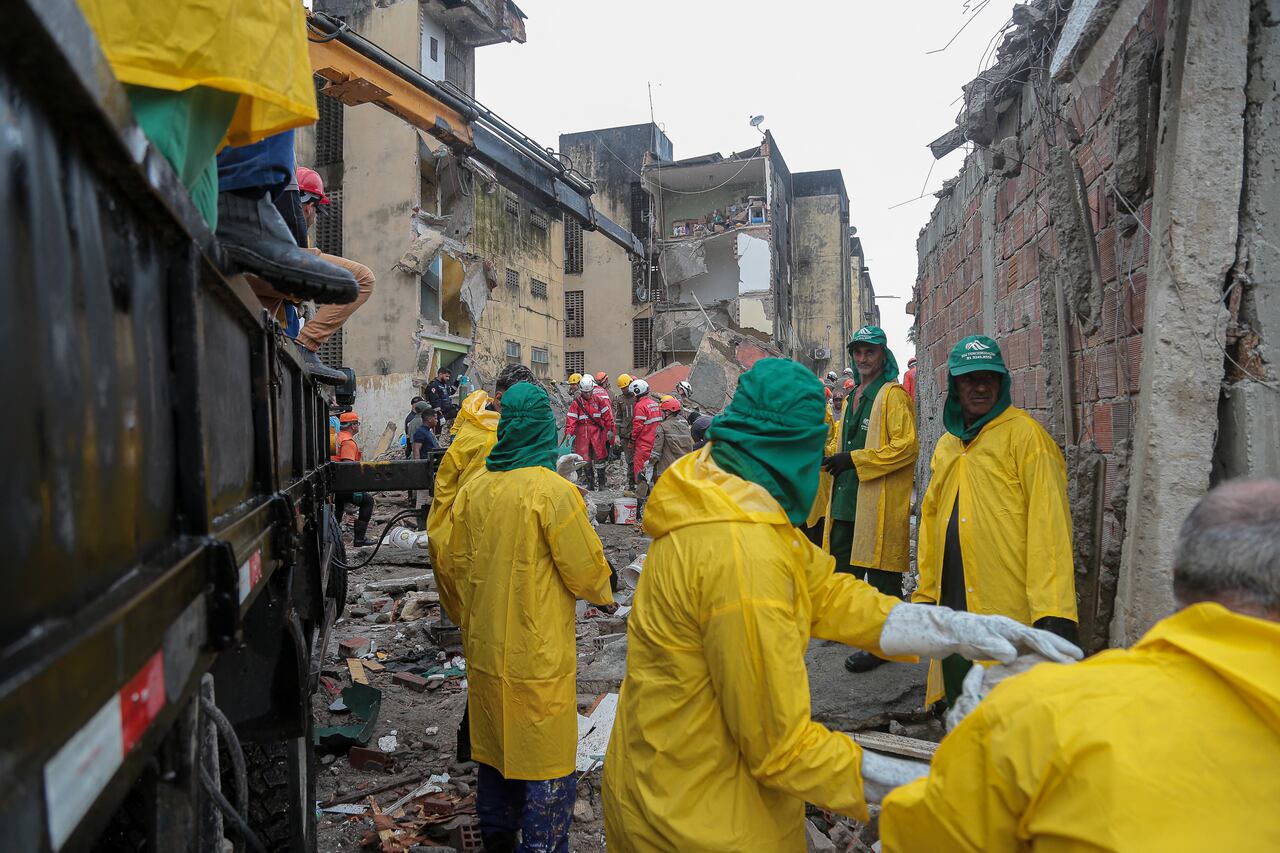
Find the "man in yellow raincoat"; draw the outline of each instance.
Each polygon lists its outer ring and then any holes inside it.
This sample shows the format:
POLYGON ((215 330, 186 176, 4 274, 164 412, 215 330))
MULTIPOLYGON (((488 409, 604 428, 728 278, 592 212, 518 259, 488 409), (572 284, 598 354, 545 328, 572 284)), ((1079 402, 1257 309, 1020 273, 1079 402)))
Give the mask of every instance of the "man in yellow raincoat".
MULTIPOLYGON (((941 604, 956 610, 1002 615, 1054 632, 1074 642, 1077 622, 1070 512, 1067 500, 1065 463, 1061 452, 1044 428, 1025 411, 1011 404, 1009 376, 996 341, 984 336, 970 336, 956 343, 949 358, 948 392, 942 416, 946 430, 935 449, 931 463, 932 476, 922 503, 917 556, 920 581, 911 601, 941 604)), ((926 700, 929 704, 945 695, 950 705, 958 695, 970 662, 953 657, 932 666, 926 700)))
POLYGON ((909 604, 882 594, 850 574, 834 572, 834 560, 798 531, 812 507, 826 432, 821 381, 795 362, 764 358, 741 377, 730 406, 711 424, 709 445, 673 463, 654 487, 644 527, 653 538, 629 619, 627 672, 606 757, 603 794, 607 842, 612 853, 764 851, 805 851, 804 802, 867 821, 866 795, 881 790, 899 769, 892 759, 863 752, 851 739, 812 721, 804 655, 811 635, 836 640, 904 660, 920 654, 938 657, 958 650, 971 657, 1013 660, 1016 646, 1029 646, 1056 660, 1078 657, 1080 652, 1058 638, 1005 620, 909 604))
MULTIPOLYGON (((853 572, 886 595, 903 596, 902 576, 910 567, 910 505, 914 480, 914 468, 919 452, 912 401, 897 381, 898 366, 882 328, 865 325, 856 332, 847 347, 859 374, 859 385, 845 399, 838 431, 838 451, 825 457, 822 465, 833 480, 828 516, 827 548, 836 559, 837 571, 853 572)), ((865 651, 855 651, 844 664, 852 672, 866 672, 883 663, 884 659, 865 651)))
MULTIPOLYGON (((1260 851, 1280 848, 1280 589, 1280 481, 1233 481, 1209 493, 1192 512, 1180 530, 1173 568, 1174 595, 1180 610, 1156 624, 1132 649, 1110 650, 1073 666, 1041 665, 1001 683, 944 739, 935 756, 931 776, 889 793, 879 819, 885 853, 924 851, 1260 851)), ((974 670, 965 682, 966 698, 983 674, 974 670)))
POLYGON ((436 569, 443 604, 459 617, 468 667, 468 707, 472 756, 478 762, 477 813, 486 850, 513 850, 518 831, 525 850, 566 851, 576 789, 575 764, 577 741, 575 596, 600 605, 611 605, 610 570, 577 488, 554 471, 557 454, 556 425, 545 390, 523 381, 504 393, 497 440, 486 461, 486 471, 470 480, 456 495, 447 559, 436 569))
MULTIPOLYGON (((452 530, 452 511, 455 498, 460 488, 485 469, 485 460, 496 442, 502 397, 509 388, 520 382, 537 383, 530 368, 514 363, 502 369, 495 383, 495 395, 491 398, 482 388, 465 397, 451 427, 451 441, 437 468, 430 507, 427 517, 428 549, 433 566, 437 566, 447 553, 446 545, 452 530)), ((446 611, 446 615, 456 622, 458 615, 446 611)), ((449 599, 458 600, 455 593, 449 599)))

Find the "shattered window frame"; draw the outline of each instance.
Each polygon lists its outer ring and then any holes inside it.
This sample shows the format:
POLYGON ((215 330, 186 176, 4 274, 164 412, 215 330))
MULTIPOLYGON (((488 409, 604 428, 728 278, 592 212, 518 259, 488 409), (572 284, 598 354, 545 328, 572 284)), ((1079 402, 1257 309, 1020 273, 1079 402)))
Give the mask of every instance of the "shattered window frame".
POLYGON ((580 290, 569 291, 565 290, 564 330, 565 338, 580 338, 585 337, 585 330, 584 291, 580 290))

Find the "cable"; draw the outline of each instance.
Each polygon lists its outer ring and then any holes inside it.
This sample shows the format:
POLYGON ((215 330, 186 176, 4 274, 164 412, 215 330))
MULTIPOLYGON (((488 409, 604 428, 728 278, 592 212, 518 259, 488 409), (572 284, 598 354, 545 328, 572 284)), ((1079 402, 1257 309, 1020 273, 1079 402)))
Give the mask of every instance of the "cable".
POLYGON ((210 775, 207 768, 200 766, 200 782, 205 791, 219 808, 225 817, 240 836, 255 853, 268 853, 260 840, 250 827, 241 813, 235 810, 222 793, 210 775))
POLYGON ((333 33, 327 34, 317 27, 308 18, 307 23, 307 29, 312 33, 319 35, 321 38, 314 38, 308 37, 308 42, 321 44, 330 42, 338 38, 344 32, 349 28, 346 22, 339 22, 338 27, 333 33))
POLYGON ((208 715, 221 735, 231 761, 236 787, 236 810, 242 814, 248 811, 249 797, 246 765, 242 749, 233 726, 223 712, 209 699, 202 694, 201 699, 201 710, 208 715))
POLYGON ((361 568, 369 564, 376 555, 382 546, 387 531, 391 524, 403 518, 415 515, 417 514, 417 509, 412 509, 401 512, 384 523, 381 536, 379 536, 378 542, 373 551, 364 562, 354 565, 350 565, 338 559, 336 556, 332 558, 333 562, 345 569, 350 570, 361 568))

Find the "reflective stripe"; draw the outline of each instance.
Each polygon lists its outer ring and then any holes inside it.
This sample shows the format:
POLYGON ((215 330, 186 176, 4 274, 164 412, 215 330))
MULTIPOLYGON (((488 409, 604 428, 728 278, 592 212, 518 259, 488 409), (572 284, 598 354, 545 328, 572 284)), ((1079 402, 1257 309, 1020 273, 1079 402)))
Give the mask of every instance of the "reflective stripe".
POLYGON ((661 416, 647 419, 642 423, 647 424, 651 424, 661 422, 662 418, 661 416))

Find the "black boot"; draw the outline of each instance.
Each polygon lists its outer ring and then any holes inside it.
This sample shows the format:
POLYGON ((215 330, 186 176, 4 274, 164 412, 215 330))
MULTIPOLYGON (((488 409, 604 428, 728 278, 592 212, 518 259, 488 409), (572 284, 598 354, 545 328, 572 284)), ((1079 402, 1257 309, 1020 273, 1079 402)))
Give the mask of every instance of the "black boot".
POLYGON ((229 192, 219 193, 217 238, 229 259, 244 270, 259 275, 283 294, 324 303, 340 304, 354 302, 360 292, 352 274, 300 248, 265 190, 260 197, 252 198, 229 192))
POLYGON ((313 377, 319 382, 330 385, 339 386, 347 382, 347 375, 342 371, 329 366, 322 361, 317 354, 296 341, 295 345, 305 365, 313 377))
POLYGON ((888 662, 884 659, 867 651, 857 650, 845 660, 845 668, 852 673, 863 673, 868 672, 888 662))

